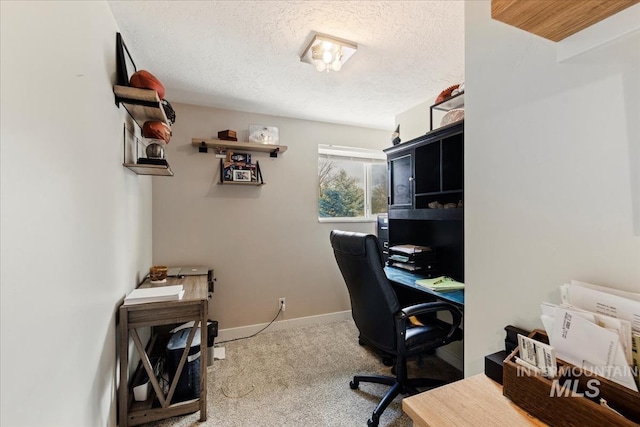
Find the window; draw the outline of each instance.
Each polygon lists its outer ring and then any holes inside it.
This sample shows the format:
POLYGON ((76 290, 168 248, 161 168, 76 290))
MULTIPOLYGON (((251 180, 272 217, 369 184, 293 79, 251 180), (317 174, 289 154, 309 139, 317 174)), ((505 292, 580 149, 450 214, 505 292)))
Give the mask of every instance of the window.
POLYGON ((386 157, 382 151, 338 146, 318 145, 318 166, 319 188, 318 215, 321 221, 340 220, 375 220, 375 215, 387 212, 386 157))

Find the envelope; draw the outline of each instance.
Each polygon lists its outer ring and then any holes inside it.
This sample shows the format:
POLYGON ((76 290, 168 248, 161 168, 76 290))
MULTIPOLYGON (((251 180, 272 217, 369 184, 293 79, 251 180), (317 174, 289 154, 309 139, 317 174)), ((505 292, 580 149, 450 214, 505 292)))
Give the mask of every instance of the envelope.
MULTIPOLYGON (((563 303, 567 303, 588 311, 628 321, 631 323, 631 327, 634 332, 640 332, 640 294, 620 291, 612 289, 610 291, 602 291, 578 284, 563 284, 560 289, 563 303), (624 297, 619 295, 626 295, 630 297, 624 297)), ((597 287, 601 290, 607 288, 597 287)))
POLYGON ((555 316, 552 323, 549 315, 542 315, 543 322, 550 327, 549 341, 556 351, 557 357, 578 367, 586 369, 633 390, 638 391, 631 369, 627 362, 618 332, 609 330, 598 325, 583 317, 582 313, 561 307, 556 307, 555 316))
POLYGON ((561 307, 569 309, 577 313, 585 313, 585 317, 597 325, 618 333, 624 354, 628 364, 631 365, 633 363, 632 356, 632 331, 631 324, 628 320, 619 319, 609 316, 590 312, 576 307, 569 304, 561 304, 561 307))

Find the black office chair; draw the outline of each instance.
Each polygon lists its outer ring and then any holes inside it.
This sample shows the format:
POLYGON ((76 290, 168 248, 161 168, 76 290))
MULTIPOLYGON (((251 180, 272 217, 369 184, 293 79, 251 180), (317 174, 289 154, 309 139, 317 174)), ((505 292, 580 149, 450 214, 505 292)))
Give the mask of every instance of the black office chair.
POLYGON ((396 358, 395 377, 376 375, 356 375, 350 383, 351 389, 357 389, 360 382, 372 382, 391 386, 374 410, 367 426, 378 426, 380 416, 398 394, 415 394, 419 392, 416 387, 434 387, 446 383, 440 380, 422 378, 418 379, 409 379, 407 373, 407 358, 435 350, 436 348, 462 338, 462 332, 459 328, 462 316, 459 310, 453 305, 443 302, 429 302, 401 308, 394 290, 385 275, 380 245, 376 236, 358 233, 333 230, 329 236, 336 260, 347 286, 350 296, 353 318, 360 334, 359 340, 396 358), (408 318, 417 315, 428 315, 429 321, 420 326, 412 326, 408 318), (452 324, 437 319, 435 313, 446 310, 452 317, 452 324))

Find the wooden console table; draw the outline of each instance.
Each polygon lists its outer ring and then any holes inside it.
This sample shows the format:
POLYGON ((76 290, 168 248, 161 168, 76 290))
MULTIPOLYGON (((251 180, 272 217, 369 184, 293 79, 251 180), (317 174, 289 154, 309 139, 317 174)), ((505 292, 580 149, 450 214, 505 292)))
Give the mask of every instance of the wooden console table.
POLYGON ((200 411, 200 421, 206 421, 207 373, 207 333, 208 305, 208 283, 206 274, 201 276, 169 277, 166 284, 152 285, 147 279, 140 287, 175 285, 183 285, 185 290, 184 297, 180 301, 157 302, 123 306, 119 307, 119 347, 120 369, 119 406, 119 427, 133 426, 166 418, 200 411), (136 328, 187 323, 191 321, 202 326, 200 330, 200 398, 171 404, 180 374, 186 364, 187 356, 197 329, 193 327, 168 393, 165 395, 154 372, 148 353, 155 342, 155 334, 152 332, 149 348, 145 349, 136 328), (131 337, 153 388, 148 399, 143 402, 134 401, 128 379, 129 369, 129 343, 131 337), (152 407, 156 399, 160 403, 160 407, 152 407))
POLYGON ((431 390, 406 398, 402 402, 403 411, 413 420, 414 427, 477 426, 520 426, 525 427, 536 426, 541 427, 547 425, 527 413, 502 395, 502 386, 482 374, 474 376, 431 390))

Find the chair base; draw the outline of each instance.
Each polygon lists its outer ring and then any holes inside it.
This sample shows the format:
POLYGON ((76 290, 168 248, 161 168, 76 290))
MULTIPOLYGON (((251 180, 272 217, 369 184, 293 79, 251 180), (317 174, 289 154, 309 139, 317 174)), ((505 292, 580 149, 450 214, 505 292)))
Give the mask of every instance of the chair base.
POLYGON ((427 388, 432 388, 444 385, 446 381, 428 378, 419 378, 409 379, 403 384, 394 377, 378 375, 356 375, 349 384, 351 389, 359 389, 359 382, 366 382, 387 385, 391 387, 385 394, 374 410, 371 417, 367 422, 368 427, 378 427, 380 416, 393 400, 400 394, 406 394, 413 395, 420 392, 416 387, 427 388))

